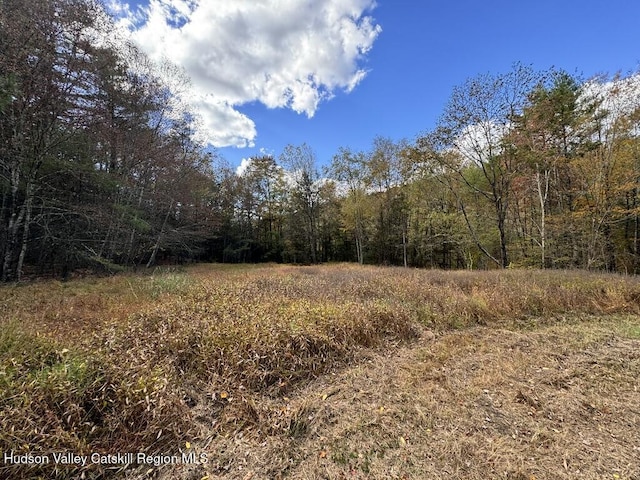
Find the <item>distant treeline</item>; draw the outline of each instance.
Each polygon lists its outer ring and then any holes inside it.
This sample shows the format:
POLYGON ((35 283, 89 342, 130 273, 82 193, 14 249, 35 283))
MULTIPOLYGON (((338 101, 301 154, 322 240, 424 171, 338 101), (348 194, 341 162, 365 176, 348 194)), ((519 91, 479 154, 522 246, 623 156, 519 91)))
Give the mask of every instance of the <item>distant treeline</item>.
POLYGON ((175 99, 180 73, 168 65, 155 65, 132 45, 105 40, 111 20, 100 6, 87 0, 4 0, 0 5, 0 261, 1 281, 17 281, 25 274, 53 274, 63 276, 76 269, 115 271, 124 267, 183 261, 318 263, 336 261, 447 268, 537 267, 542 268, 582 268, 637 273, 640 269, 640 76, 634 75, 583 80, 561 71, 538 72, 517 64, 508 73, 480 75, 455 88, 437 126, 411 142, 377 137, 367 153, 341 148, 322 173, 309 145, 289 146, 277 156, 254 157, 240 176, 194 139, 196 117, 175 99))

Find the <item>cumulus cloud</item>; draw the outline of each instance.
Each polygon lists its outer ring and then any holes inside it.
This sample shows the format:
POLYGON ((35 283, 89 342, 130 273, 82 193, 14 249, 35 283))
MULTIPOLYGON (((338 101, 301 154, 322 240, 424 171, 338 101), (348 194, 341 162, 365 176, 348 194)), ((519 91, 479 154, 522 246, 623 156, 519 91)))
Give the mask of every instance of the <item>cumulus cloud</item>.
POLYGON ((218 100, 212 95, 203 95, 191 100, 191 107, 195 109, 200 118, 201 122, 197 135, 199 140, 215 146, 254 147, 253 140, 257 134, 254 122, 249 118, 235 109, 227 102, 218 100))
POLYGON ((236 175, 239 176, 244 176, 245 173, 251 165, 253 159, 249 158, 243 158, 241 161, 240 165, 236 168, 236 175))
POLYGON ((454 149, 458 151, 467 162, 472 162, 478 165, 485 162, 489 157, 500 153, 502 149, 501 144, 502 139, 511 127, 510 123, 502 125, 491 121, 466 126, 458 137, 454 141, 454 149))
POLYGON ((626 77, 610 79, 595 78, 587 82, 583 90, 581 100, 586 103, 591 102, 595 100, 600 102, 598 108, 600 113, 606 113, 605 124, 607 128, 611 126, 615 120, 621 117, 629 115, 640 108, 640 72, 626 77))
POLYGON ((241 105, 257 101, 270 108, 288 108, 312 118, 321 102, 331 99, 337 91, 351 92, 367 74, 362 62, 382 30, 368 13, 375 7, 375 0, 150 0, 148 5, 135 10, 120 0, 110 0, 111 9, 130 32, 134 40, 151 58, 161 61, 166 59, 182 67, 191 79, 192 87, 188 100, 202 119, 203 139, 215 146, 252 146, 256 135, 255 123, 237 109, 241 105))
MULTIPOLYGON (((595 141, 600 140, 599 135, 603 135, 609 139, 618 134, 616 122, 622 118, 632 114, 640 109, 640 72, 629 76, 610 79, 599 77, 593 78, 585 83, 580 94, 579 100, 585 107, 595 102, 597 115, 600 119, 600 131, 593 134, 595 141)), ((483 163, 492 155, 502 152, 502 139, 514 126, 509 122, 502 124, 491 121, 466 126, 454 141, 454 149, 464 158, 466 162, 483 163)), ((633 135, 640 135, 640 128, 631 126, 633 135)))

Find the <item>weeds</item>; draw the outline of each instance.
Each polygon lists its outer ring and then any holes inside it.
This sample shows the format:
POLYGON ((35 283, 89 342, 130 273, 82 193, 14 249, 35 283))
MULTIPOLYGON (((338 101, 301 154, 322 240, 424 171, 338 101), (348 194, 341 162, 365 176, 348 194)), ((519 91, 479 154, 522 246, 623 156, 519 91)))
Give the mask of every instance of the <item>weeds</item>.
MULTIPOLYGON (((77 280, 63 284, 53 281, 0 289, 0 295, 6 299, 0 312, 0 450, 20 452, 94 452, 141 451, 150 454, 173 454, 183 444, 247 429, 298 441, 310 435, 316 418, 324 413, 314 405, 304 404, 291 411, 268 407, 264 401, 281 402, 290 392, 330 371, 366 357, 370 349, 383 350, 417 338, 424 328, 442 332, 482 325, 521 331, 562 324, 593 315, 635 315, 640 313, 640 283, 634 278, 573 272, 447 272, 341 265, 306 268, 198 266, 177 271, 157 271, 150 275, 122 275, 110 278, 77 280)), ((82 474, 87 478, 105 478, 118 472, 94 465, 88 468, 36 467, 19 474, 24 477, 64 478, 82 474)), ((339 449, 329 454, 367 474, 375 461, 372 451, 356 453, 339 449)), ((425 358, 425 362, 441 362, 465 346, 459 343, 425 358)), ((524 389, 513 394, 525 407, 539 401, 524 389)), ((638 338, 637 322, 620 320, 620 330, 638 338)), ((2 465, 0 476, 16 476, 16 467, 2 465)), ((397 447, 398 437, 386 442, 397 447)))
POLYGON ((148 285, 149 290, 149 295, 155 300, 159 298, 160 296, 169 294, 172 295, 176 295, 184 293, 188 290, 190 282, 189 278, 185 273, 170 271, 165 273, 155 274, 151 277, 151 281, 148 285))

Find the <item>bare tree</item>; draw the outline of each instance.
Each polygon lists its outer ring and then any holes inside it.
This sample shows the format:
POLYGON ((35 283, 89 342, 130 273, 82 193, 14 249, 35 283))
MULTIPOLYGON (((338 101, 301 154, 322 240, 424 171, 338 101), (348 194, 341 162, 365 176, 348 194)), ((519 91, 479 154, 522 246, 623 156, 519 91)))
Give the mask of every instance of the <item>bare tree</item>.
POLYGON ((316 161, 315 152, 304 142, 301 146, 287 145, 280 157, 281 163, 288 168, 292 177, 293 187, 291 197, 291 207, 295 218, 302 218, 302 224, 297 227, 304 231, 308 250, 309 260, 313 263, 318 263, 318 224, 320 215, 320 196, 319 173, 316 167, 316 161))
MULTIPOLYGON (((433 137, 438 150, 444 154, 440 158, 447 159, 441 166, 455 174, 456 183, 450 186, 458 188, 462 186, 482 198, 492 206, 495 225, 498 231, 500 247, 499 260, 489 253, 486 247, 480 249, 502 268, 509 266, 507 227, 506 223, 513 178, 518 166, 511 146, 505 140, 515 118, 523 110, 528 94, 539 78, 530 68, 517 64, 510 72, 500 75, 480 75, 455 88, 433 137)), ((468 217, 465 207, 461 204, 468 225, 474 238, 478 238, 468 217)))
POLYGON ((328 171, 332 177, 346 187, 346 196, 343 200, 343 221, 348 229, 352 229, 355 241, 357 263, 364 264, 365 236, 365 210, 367 197, 365 175, 366 156, 364 152, 352 152, 347 148, 340 148, 339 152, 333 157, 332 164, 328 171))

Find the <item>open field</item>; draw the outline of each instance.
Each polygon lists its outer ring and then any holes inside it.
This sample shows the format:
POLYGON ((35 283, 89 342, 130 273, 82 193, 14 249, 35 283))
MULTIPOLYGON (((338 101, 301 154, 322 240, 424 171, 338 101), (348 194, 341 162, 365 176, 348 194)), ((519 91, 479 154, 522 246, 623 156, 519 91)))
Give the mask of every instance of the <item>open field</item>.
POLYGON ((293 478, 371 478, 640 479, 640 282, 635 278, 579 272, 539 271, 451 272, 341 265, 309 267, 200 265, 190 268, 67 282, 45 281, 0 288, 0 450, 18 455, 52 455, 56 452, 113 454, 140 451, 152 455, 206 454, 207 464, 131 466, 112 464, 18 466, 0 462, 1 478, 234 478, 242 479, 293 478))

